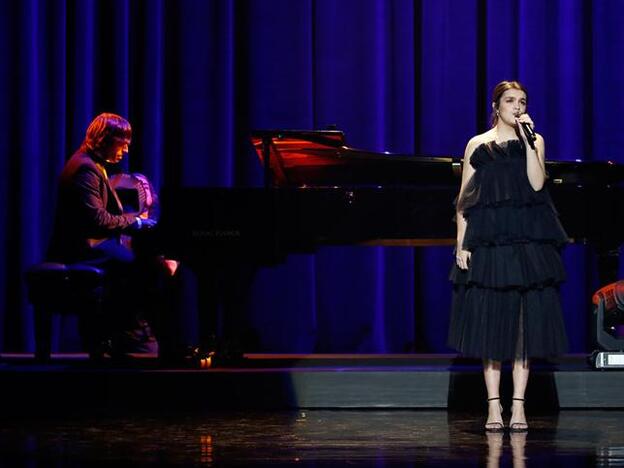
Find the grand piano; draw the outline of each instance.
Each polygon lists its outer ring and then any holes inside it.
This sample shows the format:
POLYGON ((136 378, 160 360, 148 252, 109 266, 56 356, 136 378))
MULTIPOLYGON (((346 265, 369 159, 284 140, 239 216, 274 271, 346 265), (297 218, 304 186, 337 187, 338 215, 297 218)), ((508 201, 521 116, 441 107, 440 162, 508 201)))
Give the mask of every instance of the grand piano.
MULTIPOLYGON (((251 133, 251 141, 264 168, 264 186, 253 188, 201 188, 165 189, 162 195, 162 214, 161 225, 169 252, 199 270, 206 267, 217 268, 239 263, 269 265, 282 262, 288 254, 313 251, 323 245, 342 244, 412 246, 453 245, 455 237, 453 202, 460 185, 462 159, 450 157, 428 157, 374 152, 356 149, 346 145, 344 132, 334 130, 310 131, 281 130, 262 130, 251 133)), ((624 166, 605 161, 547 161, 549 178, 547 185, 571 241, 590 244, 596 252, 601 285, 616 279, 619 247, 624 240, 620 219, 624 216, 624 166)))

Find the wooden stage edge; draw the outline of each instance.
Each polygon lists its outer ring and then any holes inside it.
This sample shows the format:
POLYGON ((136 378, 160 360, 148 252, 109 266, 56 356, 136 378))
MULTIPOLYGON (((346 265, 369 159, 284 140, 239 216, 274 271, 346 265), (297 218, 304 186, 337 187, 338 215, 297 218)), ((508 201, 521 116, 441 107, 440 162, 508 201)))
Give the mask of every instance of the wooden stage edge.
MULTIPOLYGON (((84 413, 91 411, 106 413, 141 411, 186 411, 190 412, 239 409, 287 409, 310 408, 340 409, 363 408, 388 409, 447 409, 457 411, 483 411, 486 399, 480 363, 450 354, 247 354, 237 362, 208 369, 161 368, 153 355, 141 356, 123 365, 106 362, 93 366, 84 354, 54 354, 49 364, 36 364, 31 354, 0 354, 0 386, 3 396, 0 400, 0 414, 84 413)), ((527 393, 527 410, 533 412, 549 412, 561 409, 593 409, 624 408, 624 370, 597 371, 590 368, 586 355, 565 355, 556 363, 535 361, 527 393)), ((512 388, 510 372, 505 368, 500 389, 504 403, 508 404, 512 388)))

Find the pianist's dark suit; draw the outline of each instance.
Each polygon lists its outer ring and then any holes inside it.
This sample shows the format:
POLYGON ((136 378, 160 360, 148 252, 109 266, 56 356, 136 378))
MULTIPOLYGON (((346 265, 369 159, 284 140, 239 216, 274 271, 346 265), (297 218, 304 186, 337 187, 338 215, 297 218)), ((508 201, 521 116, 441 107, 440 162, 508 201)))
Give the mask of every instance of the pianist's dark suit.
POLYGON ((135 222, 135 215, 123 214, 122 207, 116 194, 109 182, 104 167, 93 155, 79 150, 70 158, 61 174, 55 223, 52 238, 47 256, 49 261, 68 263, 80 262, 103 263, 112 256, 114 260, 127 263, 133 260, 132 252, 121 245, 121 234, 135 222))
POLYGON ((193 325, 196 306, 183 297, 193 279, 189 279, 186 269, 181 267, 173 278, 169 276, 155 255, 135 254, 126 241, 136 219, 133 214, 124 214, 120 200, 110 183, 105 168, 94 155, 79 150, 70 158, 61 174, 55 224, 47 257, 48 261, 66 263, 87 263, 106 270, 107 288, 104 317, 100 318, 101 333, 97 339, 102 343, 113 337, 113 352, 156 352, 158 348, 151 334, 146 328, 145 318, 155 327, 161 352, 172 353, 188 345, 194 345, 195 337, 185 327, 193 325))

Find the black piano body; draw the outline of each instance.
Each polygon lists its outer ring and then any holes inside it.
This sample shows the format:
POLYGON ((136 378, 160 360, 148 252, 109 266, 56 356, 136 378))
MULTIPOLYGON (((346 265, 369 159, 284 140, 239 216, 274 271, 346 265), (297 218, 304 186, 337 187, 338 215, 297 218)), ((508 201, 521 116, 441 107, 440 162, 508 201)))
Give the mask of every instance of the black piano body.
MULTIPOLYGON (((251 140, 264 169, 264 186, 251 188, 167 188, 163 189, 161 228, 168 252, 195 268, 243 262, 258 265, 269 265, 281 262, 289 253, 312 252, 321 245, 340 244, 417 246, 455 244, 454 202, 460 186, 462 159, 448 157, 427 157, 363 151, 346 146, 343 132, 334 130, 316 131, 267 130, 252 132, 251 140)), ((605 161, 547 161, 548 187, 571 241, 591 244, 598 255, 600 280, 603 284, 616 278, 619 247, 624 240, 620 220, 624 214, 624 166, 605 161)))

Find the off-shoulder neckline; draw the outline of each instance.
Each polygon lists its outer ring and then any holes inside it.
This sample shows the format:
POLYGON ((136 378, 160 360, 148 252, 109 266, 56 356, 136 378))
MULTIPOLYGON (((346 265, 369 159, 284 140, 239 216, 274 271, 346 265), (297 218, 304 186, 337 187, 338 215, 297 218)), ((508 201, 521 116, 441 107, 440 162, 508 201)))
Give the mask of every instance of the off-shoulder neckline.
POLYGON ((489 145, 494 144, 500 148, 507 146, 511 143, 515 142, 519 142, 522 140, 515 138, 517 139, 511 139, 505 140, 499 143, 494 140, 494 139, 482 142, 477 146, 474 149, 469 158, 470 161, 470 159, 477 151, 480 147, 489 145))
POLYGON ((495 144, 500 147, 504 146, 502 145, 507 145, 512 142, 520 142, 520 139, 516 138, 514 139, 512 139, 504 140, 500 142, 498 142, 494 139, 484 142, 481 144, 484 145, 491 144, 491 143, 495 144))

